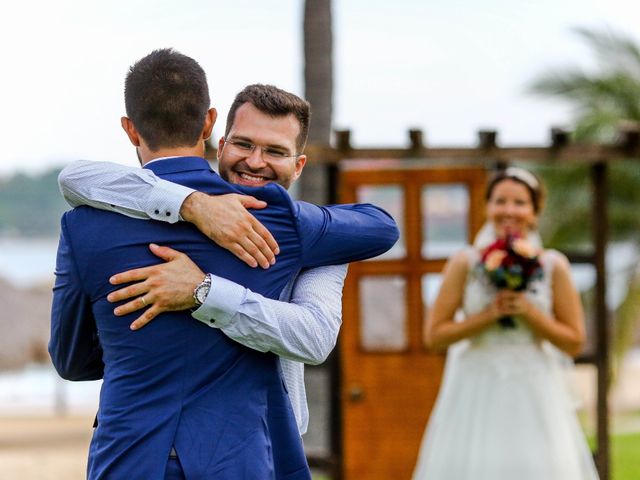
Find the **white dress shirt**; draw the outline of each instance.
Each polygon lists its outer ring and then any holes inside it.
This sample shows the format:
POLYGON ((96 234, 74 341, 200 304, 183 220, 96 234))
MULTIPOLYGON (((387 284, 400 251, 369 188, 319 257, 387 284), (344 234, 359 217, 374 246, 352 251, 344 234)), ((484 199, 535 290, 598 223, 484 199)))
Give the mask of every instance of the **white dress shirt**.
MULTIPOLYGON (((280 295, 280 301, 266 298, 222 277, 213 275, 211 289, 204 303, 192 314, 195 318, 214 328, 218 328, 230 338, 250 348, 279 355, 285 382, 300 432, 306 433, 308 425, 308 410, 304 381, 304 363, 318 364, 324 361, 335 346, 341 323, 342 291, 347 265, 320 267, 303 271, 287 285, 280 295)), ((97 208, 114 211, 134 218, 159 220, 174 223, 180 219, 179 212, 183 202, 194 190, 159 178, 150 170, 110 163, 81 160, 70 164, 60 173, 59 184, 64 197, 72 207, 84 204, 97 208)))

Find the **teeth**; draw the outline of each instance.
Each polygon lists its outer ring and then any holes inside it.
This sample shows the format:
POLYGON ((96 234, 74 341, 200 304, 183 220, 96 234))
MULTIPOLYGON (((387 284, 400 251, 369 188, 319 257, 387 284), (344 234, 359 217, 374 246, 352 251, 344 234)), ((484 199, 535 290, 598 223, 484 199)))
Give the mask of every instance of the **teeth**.
POLYGON ((257 176, 253 176, 246 173, 241 173, 240 176, 246 180, 254 182, 258 182, 266 180, 263 178, 265 177, 257 176))

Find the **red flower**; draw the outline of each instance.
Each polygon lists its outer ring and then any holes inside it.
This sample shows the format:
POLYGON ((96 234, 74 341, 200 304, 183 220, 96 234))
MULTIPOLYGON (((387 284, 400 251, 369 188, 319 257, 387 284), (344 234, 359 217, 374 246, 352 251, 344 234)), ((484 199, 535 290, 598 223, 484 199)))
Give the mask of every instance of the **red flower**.
MULTIPOLYGON (((525 240, 518 237, 509 236, 497 240, 483 251, 479 267, 492 284, 499 289, 506 289, 514 291, 521 291, 526 290, 530 282, 542 276, 543 272, 537 256, 537 251, 525 240)), ((516 325, 513 319, 509 317, 499 319, 499 324, 506 328, 512 328, 516 325)))

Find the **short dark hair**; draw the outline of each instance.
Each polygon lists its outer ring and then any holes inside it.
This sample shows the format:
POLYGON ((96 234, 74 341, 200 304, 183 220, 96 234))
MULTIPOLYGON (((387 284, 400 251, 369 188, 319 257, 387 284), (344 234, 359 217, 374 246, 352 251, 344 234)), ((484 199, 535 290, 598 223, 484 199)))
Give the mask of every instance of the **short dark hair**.
POLYGON ((125 99, 126 113, 150 149, 154 151, 164 147, 194 146, 199 139, 210 104, 209 92, 205 72, 195 60, 172 49, 168 48, 155 50, 131 66, 125 80, 125 99))
POLYGON ((292 114, 296 117, 300 125, 300 132, 296 140, 297 153, 301 153, 305 147, 308 135, 310 116, 310 106, 308 102, 296 95, 278 88, 272 85, 254 84, 246 87, 236 96, 228 112, 225 133, 227 137, 235 120, 236 113, 239 107, 246 103, 250 103, 259 110, 264 113, 274 117, 280 117, 292 114))
POLYGON ((535 213, 539 214, 544 207, 545 195, 544 185, 536 175, 529 171, 519 167, 509 167, 504 169, 499 170, 492 175, 487 184, 485 192, 485 200, 489 200, 495 187, 501 182, 508 179, 515 181, 525 186, 529 192, 535 213))

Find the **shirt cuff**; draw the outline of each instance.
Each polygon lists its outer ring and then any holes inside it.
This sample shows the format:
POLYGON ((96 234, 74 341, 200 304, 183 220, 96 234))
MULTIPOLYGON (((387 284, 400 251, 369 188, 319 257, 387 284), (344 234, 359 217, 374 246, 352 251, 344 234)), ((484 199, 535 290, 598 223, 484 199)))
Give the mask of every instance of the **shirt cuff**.
POLYGON ((247 290, 245 287, 218 276, 212 275, 212 282, 210 290, 203 304, 191 314, 194 318, 214 328, 223 328, 229 325, 245 299, 247 290))
POLYGON ((192 193, 196 190, 181 185, 163 180, 159 180, 153 187, 149 197, 147 211, 150 218, 157 220, 171 223, 175 223, 182 219, 179 213, 184 200, 192 193))

